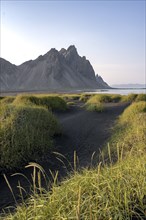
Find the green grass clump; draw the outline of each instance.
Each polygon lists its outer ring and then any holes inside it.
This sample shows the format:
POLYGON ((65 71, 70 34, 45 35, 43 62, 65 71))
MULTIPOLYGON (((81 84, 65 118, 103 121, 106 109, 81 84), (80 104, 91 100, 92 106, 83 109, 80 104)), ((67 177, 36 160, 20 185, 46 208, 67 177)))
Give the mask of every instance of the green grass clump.
POLYGON ((146 94, 138 94, 135 100, 136 102, 141 101, 146 101, 146 94))
POLYGON ((0 104, 11 104, 15 99, 15 97, 11 96, 7 96, 9 97, 4 97, 0 102, 0 104))
POLYGON ((96 94, 83 94, 81 95, 79 100, 85 102, 87 102, 89 98, 90 98, 96 94))
POLYGON ((102 112, 104 109, 103 103, 104 105, 104 103, 108 103, 112 101, 112 99, 110 95, 103 94, 99 94, 97 95, 91 96, 85 104, 86 109, 89 111, 95 111, 102 112))
POLYGON ((142 101, 140 102, 135 102, 130 105, 123 113, 120 118, 120 123, 124 123, 127 122, 129 124, 134 122, 135 119, 136 121, 137 116, 138 118, 141 113, 144 118, 144 114, 142 113, 146 113, 146 102, 142 101))
POLYGON ((39 103, 38 98, 36 96, 30 95, 20 95, 16 96, 16 97, 13 103, 15 105, 28 105, 26 106, 38 105, 39 103))
POLYGON ((75 101, 80 99, 80 94, 65 94, 60 96, 66 101, 71 101, 71 100, 75 101))
POLYGON ((52 138, 55 133, 59 132, 59 127, 57 122, 54 116, 46 108, 34 106, 29 106, 21 105, 15 106, 17 105, 4 105, 1 107, 0 116, 0 169, 1 171, 5 169, 12 169, 20 167, 27 163, 31 160, 37 161, 38 159, 42 158, 51 151, 53 144, 52 138))
POLYGON ((92 103, 90 104, 98 102, 103 103, 109 103, 114 102, 112 103, 119 102, 120 102, 122 98, 122 97, 121 95, 113 94, 96 94, 98 95, 90 96, 92 97, 88 99, 87 103, 92 103))
POLYGON ((121 102, 131 102, 135 101, 135 100, 137 96, 137 94, 136 94, 130 93, 132 94, 124 95, 123 95, 121 100, 123 101, 121 102))
MULTIPOLYGON (((122 152, 123 156, 127 155, 130 151, 132 155, 135 154, 138 156, 140 154, 146 152, 146 122, 145 124, 146 118, 146 102, 134 102, 125 110, 118 120, 113 130, 113 134, 110 140, 109 141, 111 148, 111 155, 112 153, 114 159, 118 158, 117 157, 117 145, 118 147, 119 152, 122 152)), ((105 149, 107 155, 107 149, 105 149)))
POLYGON ((87 102, 89 100, 92 102, 97 102, 97 101, 102 103, 106 103, 113 102, 113 103, 120 102, 122 98, 122 96, 117 94, 84 94, 80 96, 80 101, 87 102))
POLYGON ((110 96, 111 98, 111 102, 112 102, 116 103, 121 101, 122 99, 122 95, 115 94, 111 94, 110 96))
POLYGON ((124 102, 135 102, 142 101, 146 101, 146 94, 141 94, 143 93, 139 94, 134 94, 133 93, 126 95, 122 96, 122 97, 121 101, 124 102))
POLYGON ((90 103, 95 102, 107 103, 112 102, 112 100, 111 95, 105 94, 100 94, 96 95, 90 98, 92 99, 89 99, 89 103, 92 102, 90 103))
POLYGON ((13 104, 18 105, 26 105, 30 106, 31 105, 35 105, 44 106, 51 110, 61 110, 63 111, 67 109, 67 105, 65 101, 61 98, 57 96, 34 96, 30 95, 32 96, 26 95, 20 95, 18 96, 17 96, 13 104))
POLYGON ((38 99, 38 104, 44 106, 45 106, 49 109, 50 108, 53 110, 58 110, 65 111, 67 109, 67 105, 65 101, 60 97, 56 96, 42 96, 41 98, 41 95, 38 99))
POLYGON ((86 108, 88 111, 92 111, 101 112, 104 110, 104 107, 102 103, 98 102, 96 103, 90 104, 86 104, 86 108))

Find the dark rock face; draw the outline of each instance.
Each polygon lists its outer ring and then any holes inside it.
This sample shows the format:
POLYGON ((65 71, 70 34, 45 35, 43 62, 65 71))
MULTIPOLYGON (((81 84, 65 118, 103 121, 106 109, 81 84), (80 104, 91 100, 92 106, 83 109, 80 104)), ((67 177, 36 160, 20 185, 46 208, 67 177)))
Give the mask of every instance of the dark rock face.
POLYGON ((102 88, 100 89, 105 88, 106 89, 111 88, 102 78, 102 77, 97 74, 96 76, 96 80, 99 88, 102 88))
POLYGON ((67 50, 63 48, 59 51, 53 48, 48 52, 44 55, 39 56, 37 59, 28 61, 18 66, 12 64, 4 59, 0 58, 0 92, 15 91, 31 91, 35 90, 39 91, 54 90, 67 90, 74 89, 72 90, 81 89, 87 89, 108 88, 108 85, 103 81, 101 77, 95 77, 95 73, 89 61, 84 57, 79 56, 75 47, 76 46, 70 46, 67 50))

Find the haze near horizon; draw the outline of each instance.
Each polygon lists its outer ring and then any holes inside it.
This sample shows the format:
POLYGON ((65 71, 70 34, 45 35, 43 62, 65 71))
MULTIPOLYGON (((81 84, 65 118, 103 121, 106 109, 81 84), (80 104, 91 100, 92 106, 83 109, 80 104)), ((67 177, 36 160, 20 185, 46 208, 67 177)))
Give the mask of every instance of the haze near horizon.
POLYGON ((91 63, 96 73, 102 76, 105 81, 109 84, 122 84, 133 83, 145 84, 145 1, 12 1, 14 0, 8 1, 1 0, 1 56, 12 63, 18 65, 28 60, 37 58, 39 55, 44 54, 52 48, 59 50, 62 48, 67 48, 71 45, 75 45, 78 51, 80 56, 86 56, 91 63))

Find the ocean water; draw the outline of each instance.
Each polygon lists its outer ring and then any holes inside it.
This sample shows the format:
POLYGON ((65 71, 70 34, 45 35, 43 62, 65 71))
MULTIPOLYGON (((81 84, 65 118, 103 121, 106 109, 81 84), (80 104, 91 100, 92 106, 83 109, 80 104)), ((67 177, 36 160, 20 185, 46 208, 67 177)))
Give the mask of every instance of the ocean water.
MULTIPOLYGON (((109 94, 114 94, 127 95, 132 93, 135 94, 139 94, 141 93, 146 94, 146 88, 141 88, 143 89, 139 88, 141 89, 137 88, 137 89, 132 88, 130 89, 102 89, 91 91, 92 94, 93 93, 97 94, 95 93, 99 94, 98 93, 102 94, 100 93, 106 94, 104 93, 109 94)), ((90 92, 86 92, 89 93, 90 93, 90 92)))

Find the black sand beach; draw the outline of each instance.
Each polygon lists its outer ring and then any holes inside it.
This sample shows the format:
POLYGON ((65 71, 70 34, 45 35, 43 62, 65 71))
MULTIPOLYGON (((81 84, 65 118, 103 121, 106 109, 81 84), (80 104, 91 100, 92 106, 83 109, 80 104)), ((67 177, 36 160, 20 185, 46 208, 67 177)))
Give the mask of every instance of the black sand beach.
MULTIPOLYGON (((53 171, 58 170, 60 175, 64 177, 70 169, 68 165, 67 159, 73 166, 74 156, 75 151, 79 161, 79 167, 90 167, 91 163, 91 159, 94 152, 93 164, 97 163, 96 162, 96 158, 99 153, 99 151, 108 140, 111 134, 113 125, 118 117, 124 110, 128 104, 122 103, 113 103, 105 105, 105 111, 101 113, 95 112, 90 112, 85 110, 82 102, 75 101, 75 105, 71 106, 69 110, 65 112, 59 112, 55 113, 61 125, 62 129, 62 135, 55 137, 55 149, 54 151, 58 152, 67 158, 59 157, 64 161, 65 165, 57 159, 57 155, 53 154, 50 156, 48 161, 44 161, 39 163, 45 170, 51 180, 49 169, 53 171)), ((11 192, 2 174, 0 177, 0 210, 8 206, 14 206, 15 202, 11 192)), ((13 176, 6 174, 15 195, 17 201, 21 200, 18 191, 18 182, 20 182, 21 186, 27 190, 28 193, 30 185, 24 177, 19 175, 13 176)), ((21 171, 21 173, 27 176, 30 181, 31 179, 32 168, 28 168, 21 171)))

